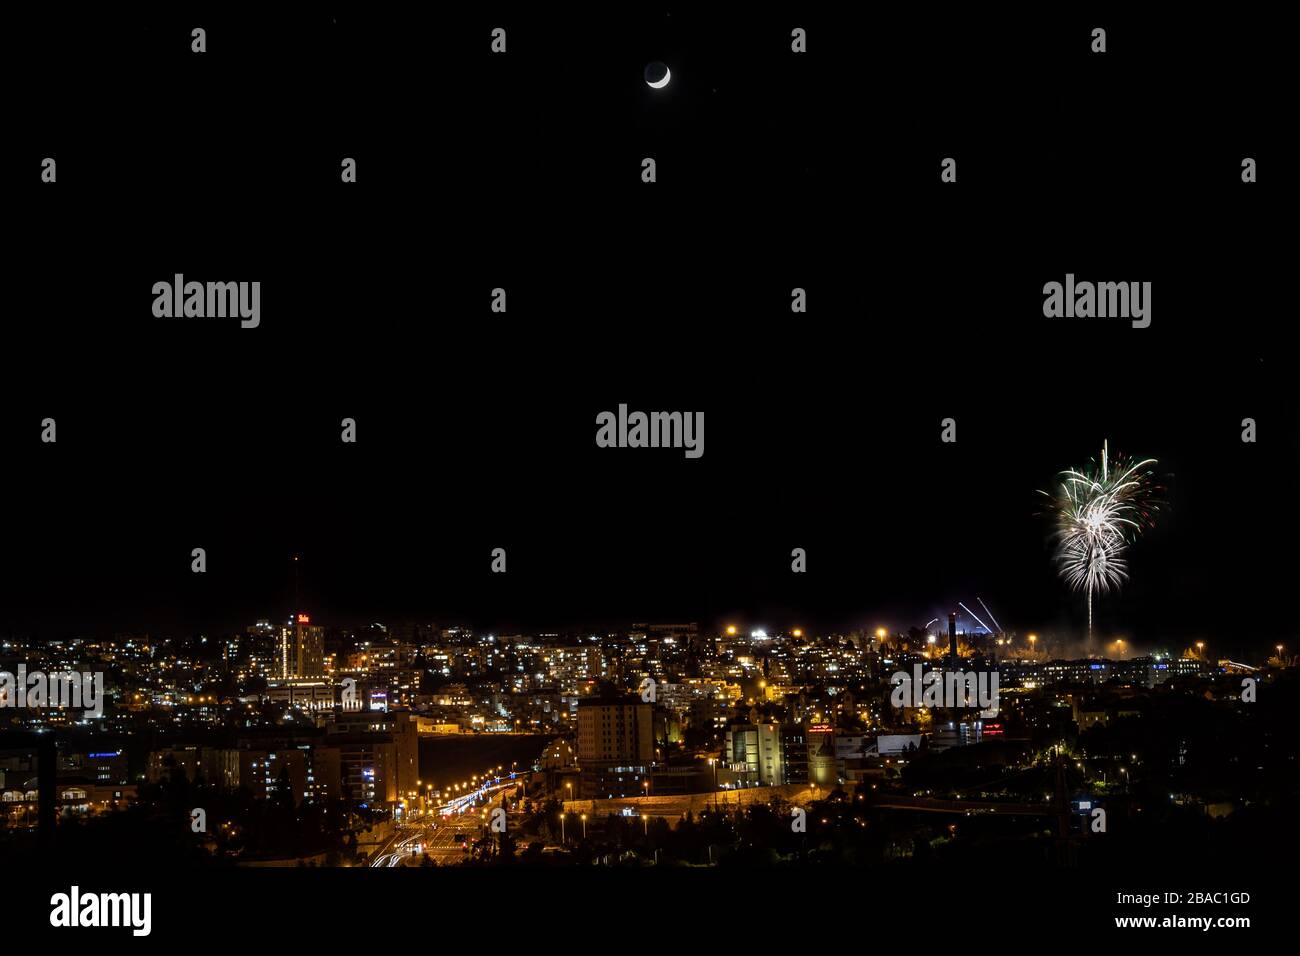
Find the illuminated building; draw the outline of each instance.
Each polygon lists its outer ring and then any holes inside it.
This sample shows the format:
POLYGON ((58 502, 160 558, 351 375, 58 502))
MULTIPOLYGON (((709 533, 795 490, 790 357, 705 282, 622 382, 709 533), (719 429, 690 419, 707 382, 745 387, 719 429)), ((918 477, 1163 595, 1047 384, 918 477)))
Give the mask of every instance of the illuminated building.
POLYGON ((767 723, 734 724, 727 732, 723 760, 725 766, 737 775, 738 782, 747 786, 760 785, 765 786, 780 785, 786 783, 784 752, 779 725, 767 723))
POLYGON ((636 697, 621 698, 586 698, 579 700, 577 711, 578 764, 581 769, 581 799, 591 799, 645 794, 644 788, 654 756, 652 729, 652 706, 636 697))
POLYGON ((341 785, 344 796, 358 805, 394 807, 408 793, 418 789, 418 721, 408 712, 345 711, 338 714, 327 735, 328 744, 339 749, 341 785))
POLYGON ((280 678, 285 679, 295 678, 304 679, 320 678, 325 676, 324 659, 324 628, 310 623, 310 617, 303 613, 296 613, 290 622, 280 629, 280 678))
POLYGON ((223 789, 233 790, 240 785, 239 750, 189 745, 153 750, 149 753, 146 768, 146 778, 151 784, 167 779, 173 769, 179 770, 191 783, 198 777, 223 789))
POLYGON ((239 755, 239 778, 242 786, 248 788, 255 797, 273 798, 286 786, 296 805, 306 800, 326 800, 341 796, 341 750, 336 746, 301 746, 272 750, 240 750, 239 755))
POLYGON ((838 783, 839 775, 835 747, 835 732, 833 726, 825 723, 808 725, 806 729, 806 745, 808 776, 808 782, 823 786, 832 786, 838 783))

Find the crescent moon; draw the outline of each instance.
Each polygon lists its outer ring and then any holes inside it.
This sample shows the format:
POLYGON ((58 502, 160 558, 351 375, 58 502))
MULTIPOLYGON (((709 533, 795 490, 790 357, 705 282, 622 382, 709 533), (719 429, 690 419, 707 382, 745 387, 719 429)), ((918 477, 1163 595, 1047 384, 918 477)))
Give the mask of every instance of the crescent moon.
POLYGON ((655 82, 648 82, 648 84, 651 88, 658 89, 665 87, 668 83, 671 77, 671 73, 670 69, 666 67, 665 75, 662 80, 655 82))

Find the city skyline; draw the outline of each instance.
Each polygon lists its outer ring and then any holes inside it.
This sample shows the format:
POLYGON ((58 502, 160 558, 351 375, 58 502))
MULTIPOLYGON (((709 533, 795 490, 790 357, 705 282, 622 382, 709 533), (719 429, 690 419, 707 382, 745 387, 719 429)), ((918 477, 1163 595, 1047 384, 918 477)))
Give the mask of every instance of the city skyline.
POLYGON ((848 946, 1007 952, 1157 926, 1219 937, 1286 921, 1300 791, 1300 617, 1290 608, 1300 516, 1288 492, 1300 465, 1300 422, 1282 244, 1292 31, 1269 9, 1168 10, 786 4, 741 8, 649 3, 596 11, 556 4, 255 9, 25 6, 9 17, 11 147, 2 152, 13 246, 0 398, 0 851, 14 939, 101 945, 142 937, 215 950, 419 945, 804 951, 848 946))
POLYGON ((175 642, 138 635, 38 647, 0 643, 4 696, 0 780, 7 807, 2 836, 21 850, 31 837, 59 838, 71 844, 156 828, 193 803, 195 840, 177 842, 184 828, 154 834, 192 863, 291 860, 326 866, 580 865, 618 845, 626 859, 715 865, 717 854, 759 866, 850 858, 864 865, 898 856, 972 853, 992 839, 1003 862, 1027 839, 1060 867, 1132 852, 1149 823, 1189 828, 1204 814, 1250 828, 1244 807, 1268 792, 1286 754, 1258 756, 1270 769, 1265 779, 1208 780, 1204 771, 1218 758, 1208 744, 1233 723, 1257 727, 1265 751, 1279 739, 1271 716, 1291 692, 1296 656, 1282 645, 1260 666, 1222 660, 1201 642, 1171 656, 1128 653, 1072 660, 1054 656, 1047 636, 960 629, 956 612, 907 633, 875 632, 827 642, 799 629, 783 633, 651 621, 597 637, 498 635, 426 625, 392 633, 380 625, 349 635, 301 611, 280 622, 258 621, 232 637, 175 642), (28 688, 32 663, 56 676, 72 662, 94 669, 103 692, 86 712, 28 688), (1045 841, 1037 820, 1055 820, 1057 839, 1045 841), (751 840, 760 832, 769 848, 755 856, 751 840), (954 819, 937 833, 929 813, 954 819), (945 849, 958 830, 972 837, 945 849), (970 783, 971 764, 989 767, 970 783))

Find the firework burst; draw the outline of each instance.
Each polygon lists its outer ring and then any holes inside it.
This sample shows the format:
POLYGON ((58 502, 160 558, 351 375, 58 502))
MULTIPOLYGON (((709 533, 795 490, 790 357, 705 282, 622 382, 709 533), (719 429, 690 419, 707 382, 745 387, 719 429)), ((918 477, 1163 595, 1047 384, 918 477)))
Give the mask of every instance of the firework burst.
POLYGON ((1160 505, 1150 468, 1157 463, 1153 458, 1132 462, 1120 456, 1110 460, 1108 445, 1104 443, 1100 467, 1093 463, 1086 469, 1070 469, 1060 473, 1060 484, 1056 494, 1044 493, 1057 520, 1056 539, 1056 561, 1062 577, 1072 589, 1084 592, 1087 600, 1089 645, 1092 631, 1092 605, 1094 595, 1118 590, 1129 578, 1124 555, 1128 547, 1145 531, 1152 527, 1160 505))

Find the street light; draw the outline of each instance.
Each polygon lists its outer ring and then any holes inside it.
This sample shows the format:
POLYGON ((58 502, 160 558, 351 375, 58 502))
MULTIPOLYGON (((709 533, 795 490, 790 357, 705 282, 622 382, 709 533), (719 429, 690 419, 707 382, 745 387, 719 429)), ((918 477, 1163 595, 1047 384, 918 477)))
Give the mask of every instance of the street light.
POLYGON ((641 818, 643 822, 643 835, 648 836, 648 818, 646 814, 642 814, 641 818))
POLYGON ((562 845, 566 844, 567 842, 565 835, 565 821, 566 815, 563 811, 559 814, 561 823, 562 831, 562 845))
POLYGON ((583 836, 584 842, 587 838, 586 825, 587 816, 584 812, 580 817, 582 824, 583 832, 583 836))

